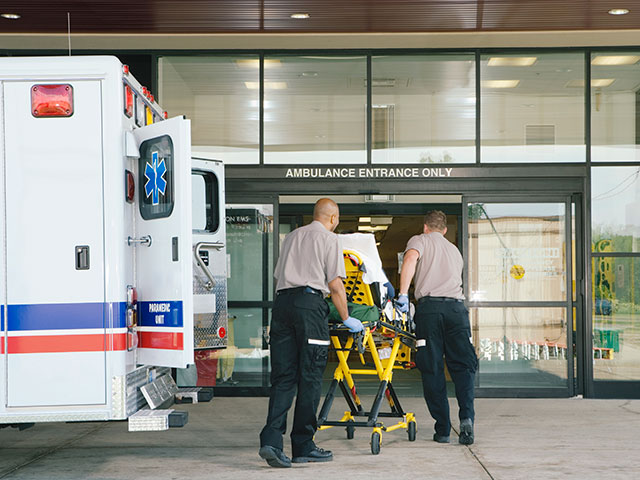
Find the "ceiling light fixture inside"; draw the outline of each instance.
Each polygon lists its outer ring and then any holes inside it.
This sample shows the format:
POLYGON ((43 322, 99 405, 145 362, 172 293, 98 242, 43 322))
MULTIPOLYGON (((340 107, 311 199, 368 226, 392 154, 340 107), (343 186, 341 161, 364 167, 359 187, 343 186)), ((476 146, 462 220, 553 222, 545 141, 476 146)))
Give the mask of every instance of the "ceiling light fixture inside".
MULTIPOLYGON (((605 78, 601 79, 591 79, 591 87, 607 87, 614 83, 616 79, 608 79, 605 78)), ((576 79, 568 81, 565 87, 570 88, 584 88, 585 84, 584 79, 576 79)))
POLYGON ((629 10, 625 8, 613 8, 608 11, 609 14, 614 15, 624 15, 629 13, 629 10))
POLYGON ((482 82, 482 86, 485 88, 515 88, 519 84, 520 80, 487 80, 482 82))
MULTIPOLYGON (((259 68, 259 59, 236 59, 235 62, 237 66, 242 67, 259 68)), ((279 59, 264 59, 264 68, 280 67, 281 63, 279 59)))
POLYGON ((488 61, 487 66, 531 66, 536 63, 538 57, 491 57, 488 61))
POLYGON ((636 63, 640 60, 640 56, 636 55, 620 55, 612 56, 601 55, 594 57, 591 63, 592 65, 605 66, 631 65, 636 63))
MULTIPOLYGON (((287 82, 273 82, 265 81, 264 86, 265 90, 278 90, 287 89, 287 82)), ((248 82, 244 82, 247 89, 256 90, 260 88, 260 82, 250 82, 246 81, 248 82)))
POLYGON ((8 19, 16 20, 21 18, 21 15, 13 13, 4 13, 0 14, 3 18, 8 19))
POLYGON ((310 15, 308 13, 304 13, 300 12, 301 13, 294 13, 289 16, 293 19, 306 19, 310 18, 310 15))

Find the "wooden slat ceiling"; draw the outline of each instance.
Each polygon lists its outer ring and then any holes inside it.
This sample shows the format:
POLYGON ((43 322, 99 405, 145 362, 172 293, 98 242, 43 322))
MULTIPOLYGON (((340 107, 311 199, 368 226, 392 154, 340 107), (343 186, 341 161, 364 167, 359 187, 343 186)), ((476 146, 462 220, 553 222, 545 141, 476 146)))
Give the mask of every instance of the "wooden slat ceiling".
POLYGON ((640 28, 640 0, 302 0, 133 0, 9 0, 0 2, 0 13, 16 13, 22 16, 17 20, 0 19, 0 34, 33 33, 67 33, 67 12, 71 13, 71 33, 207 34, 212 33, 327 33, 414 32, 465 32, 571 30, 611 30, 640 28), (611 8, 628 8, 630 14, 615 16, 607 13, 611 8), (309 13, 310 18, 301 20, 289 18, 295 12, 309 13))

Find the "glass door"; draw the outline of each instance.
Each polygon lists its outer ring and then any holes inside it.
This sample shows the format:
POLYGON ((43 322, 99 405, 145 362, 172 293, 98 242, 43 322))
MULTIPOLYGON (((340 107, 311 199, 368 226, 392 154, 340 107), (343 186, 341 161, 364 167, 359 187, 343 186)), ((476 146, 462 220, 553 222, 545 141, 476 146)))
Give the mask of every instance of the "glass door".
POLYGON ((226 389, 233 395, 263 395, 269 386, 269 361, 268 334, 269 316, 273 293, 273 282, 272 278, 274 254, 275 203, 267 199, 235 198, 228 195, 226 209, 227 278, 229 322, 228 327, 228 348, 219 352, 216 376, 216 394, 223 394, 226 389))
POLYGON ((474 342, 479 360, 479 372, 476 378, 478 388, 485 389, 508 389, 512 391, 539 389, 541 395, 570 395, 573 391, 573 358, 572 237, 571 206, 569 197, 545 198, 540 200, 504 198, 469 198, 464 198, 465 250, 465 286, 470 312, 474 342))

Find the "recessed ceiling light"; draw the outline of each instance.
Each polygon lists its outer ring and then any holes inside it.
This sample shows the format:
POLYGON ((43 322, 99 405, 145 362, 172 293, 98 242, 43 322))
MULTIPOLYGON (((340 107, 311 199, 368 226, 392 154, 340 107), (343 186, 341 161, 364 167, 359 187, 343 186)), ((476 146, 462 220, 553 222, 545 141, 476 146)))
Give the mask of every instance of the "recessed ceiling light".
MULTIPOLYGON (((264 86, 265 90, 276 90, 287 89, 287 82, 271 82, 265 81, 264 86)), ((260 89, 260 83, 258 82, 244 82, 247 89, 260 89)))
MULTIPOLYGON (((235 61, 236 65, 243 67, 259 68, 259 59, 236 59, 235 61)), ((264 59, 264 68, 280 67, 281 63, 279 59, 264 59)))
POLYGON ((519 84, 520 80, 487 80, 482 82, 482 86, 486 88, 515 88, 519 84))
MULTIPOLYGON (((609 86, 615 82, 615 79, 591 79, 591 87, 605 87, 609 86)), ((568 82, 564 87, 573 88, 584 88, 585 84, 584 79, 575 79, 568 82)))
POLYGON ((606 56, 603 55, 594 57, 591 63, 593 65, 608 66, 627 65, 631 65, 636 63, 640 60, 640 56, 634 55, 628 55, 606 56))
POLYGON ((388 229, 388 225, 379 225, 375 226, 363 225, 359 225, 358 227, 358 231, 370 232, 385 231, 388 229))
POLYGON ((359 222, 362 223, 371 223, 371 217, 359 217, 359 222))
POLYGON ((21 15, 13 13, 4 13, 0 14, 3 18, 8 19, 16 20, 21 18, 21 15))
POLYGON ((608 11, 609 14, 614 15, 624 15, 629 13, 629 10, 625 8, 613 8, 608 11))
POLYGON ((298 13, 294 13, 290 15, 291 18, 296 19, 306 19, 310 18, 310 15, 308 13, 304 13, 300 12, 298 13))
POLYGON ((305 71, 300 74, 301 77, 316 77, 318 76, 318 72, 316 71, 305 71))
POLYGON ((488 66, 531 66, 536 63, 538 57, 491 57, 488 61, 488 66))

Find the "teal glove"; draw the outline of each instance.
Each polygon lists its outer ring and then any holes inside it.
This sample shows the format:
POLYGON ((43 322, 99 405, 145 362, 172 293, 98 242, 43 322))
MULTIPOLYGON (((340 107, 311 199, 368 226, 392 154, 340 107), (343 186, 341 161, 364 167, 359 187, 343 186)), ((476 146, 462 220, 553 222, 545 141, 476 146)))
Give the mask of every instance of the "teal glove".
POLYGON ((352 333, 356 333, 364 330, 364 328, 360 320, 357 319, 349 316, 346 320, 343 321, 344 325, 348 327, 350 332, 352 333))

